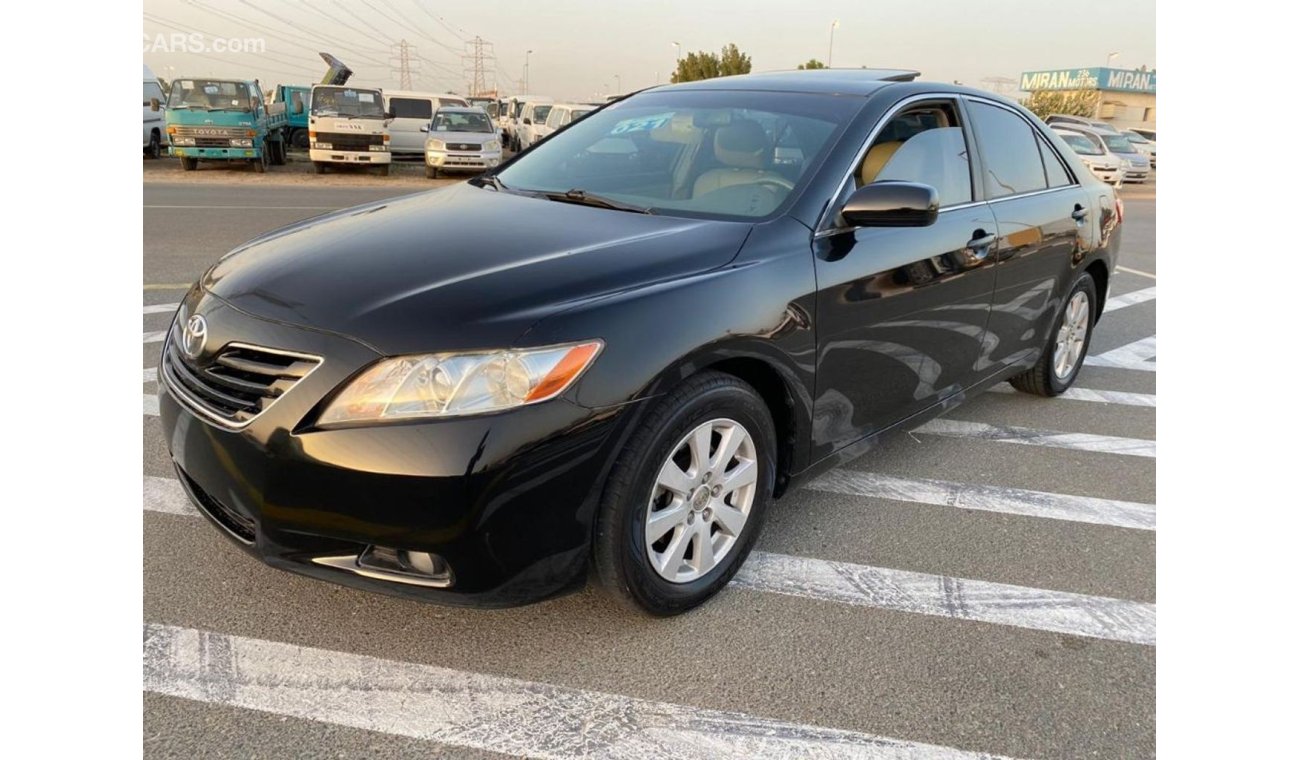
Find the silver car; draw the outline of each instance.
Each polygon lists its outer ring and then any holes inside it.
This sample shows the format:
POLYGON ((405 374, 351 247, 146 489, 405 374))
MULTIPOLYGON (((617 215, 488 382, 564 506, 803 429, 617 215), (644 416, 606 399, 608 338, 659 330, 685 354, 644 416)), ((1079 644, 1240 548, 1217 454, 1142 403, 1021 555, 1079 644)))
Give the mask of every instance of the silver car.
POLYGON ((1063 141, 1079 156, 1081 160, 1097 178, 1116 187, 1122 186, 1125 173, 1125 163, 1122 159, 1107 152, 1104 146, 1086 135, 1079 132, 1062 128, 1054 128, 1063 141))
POLYGON ((476 107, 443 107, 435 111, 431 123, 422 129, 428 133, 424 148, 426 178, 435 179, 440 172, 466 172, 477 173, 498 166, 502 159, 502 144, 495 124, 484 109, 476 107))
POLYGON ((1124 169, 1124 182, 1144 183, 1150 172, 1150 162, 1127 138, 1115 131, 1106 131, 1079 126, 1054 123, 1050 128, 1060 131, 1067 130, 1088 136, 1094 143, 1102 146, 1106 153, 1119 159, 1124 169))

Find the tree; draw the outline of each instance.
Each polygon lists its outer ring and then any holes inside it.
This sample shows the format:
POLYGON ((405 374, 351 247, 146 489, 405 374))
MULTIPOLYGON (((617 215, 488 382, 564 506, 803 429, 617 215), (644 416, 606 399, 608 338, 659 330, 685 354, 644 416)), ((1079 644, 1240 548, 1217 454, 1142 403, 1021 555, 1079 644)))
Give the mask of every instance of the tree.
POLYGON ((671 78, 671 82, 675 83, 695 81, 733 75, 750 73, 752 66, 752 62, 749 56, 740 52, 734 43, 723 48, 720 55, 702 51, 688 53, 686 57, 680 60, 676 69, 671 78))
POLYGON ((823 69, 827 68, 827 65, 814 58, 810 58, 806 63, 801 64, 796 68, 799 70, 810 70, 823 69))
POLYGON ((1078 91, 1035 91, 1027 98, 1020 101, 1023 106, 1041 118, 1054 114, 1070 115, 1092 117, 1096 112, 1101 92, 1094 90, 1080 90, 1078 91))

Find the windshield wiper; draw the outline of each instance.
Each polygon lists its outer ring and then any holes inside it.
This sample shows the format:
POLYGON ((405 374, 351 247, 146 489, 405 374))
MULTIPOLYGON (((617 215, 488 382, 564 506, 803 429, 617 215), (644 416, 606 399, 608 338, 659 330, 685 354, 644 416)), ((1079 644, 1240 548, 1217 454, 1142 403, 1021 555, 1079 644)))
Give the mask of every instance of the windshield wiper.
POLYGON ((564 192, 541 192, 540 195, 551 200, 623 211, 652 215, 656 213, 653 208, 626 203, 590 193, 584 190, 575 188, 564 192))

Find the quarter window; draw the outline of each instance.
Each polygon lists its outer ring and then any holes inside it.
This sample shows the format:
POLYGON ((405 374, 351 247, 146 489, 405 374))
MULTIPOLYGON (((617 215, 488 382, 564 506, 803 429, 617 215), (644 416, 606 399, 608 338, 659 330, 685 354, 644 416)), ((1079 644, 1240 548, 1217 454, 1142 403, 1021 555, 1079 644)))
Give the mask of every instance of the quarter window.
POLYGON ((1046 171, 1048 186, 1053 188, 1067 186, 1074 184, 1068 171, 1052 148, 1040 134, 1038 139, 1041 155, 1046 171))
POLYGON ((970 102, 970 111, 981 149, 984 166, 984 185, 987 197, 991 199, 1046 189, 1048 186, 1043 162, 1038 149, 1035 132, 1028 122, 1007 109, 978 102, 970 102))

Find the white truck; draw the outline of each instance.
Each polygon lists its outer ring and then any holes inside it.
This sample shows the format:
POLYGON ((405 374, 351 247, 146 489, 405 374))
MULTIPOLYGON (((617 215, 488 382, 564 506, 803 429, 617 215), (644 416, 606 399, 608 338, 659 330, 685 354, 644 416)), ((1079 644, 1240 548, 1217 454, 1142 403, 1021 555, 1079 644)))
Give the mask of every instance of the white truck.
POLYGON ((323 174, 331 164, 348 164, 374 167, 379 174, 388 176, 392 158, 390 148, 389 115, 384 108, 383 92, 376 89, 321 84, 312 86, 308 126, 309 140, 309 155, 317 174, 323 174))

